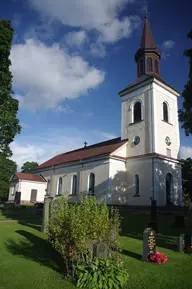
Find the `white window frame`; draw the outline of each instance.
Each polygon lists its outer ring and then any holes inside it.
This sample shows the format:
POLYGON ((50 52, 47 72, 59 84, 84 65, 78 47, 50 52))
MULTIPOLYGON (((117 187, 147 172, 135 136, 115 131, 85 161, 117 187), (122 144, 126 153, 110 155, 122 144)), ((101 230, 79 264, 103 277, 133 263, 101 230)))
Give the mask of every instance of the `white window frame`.
POLYGON ((88 194, 93 195, 95 195, 95 183, 96 177, 95 179, 95 174, 96 173, 92 172, 88 175, 87 188, 87 190, 88 194), (92 194, 90 194, 89 189, 90 179, 90 175, 93 174, 94 174, 94 193, 92 194))
POLYGON ((131 123, 134 123, 134 107, 137 102, 140 102, 141 104, 141 121, 144 120, 144 101, 141 99, 136 99, 131 103, 130 107, 131 111, 131 123))
POLYGON ((140 196, 140 177, 139 173, 135 173, 133 177, 133 195, 136 196, 140 196), (136 185, 135 178, 137 174, 139 178, 139 194, 136 194, 136 185))
POLYGON ((168 112, 168 122, 167 123, 171 124, 172 122, 171 115, 171 111, 169 102, 166 100, 164 100, 162 104, 162 119, 165 123, 167 121, 164 120, 164 116, 163 103, 166 103, 168 112))
POLYGON ((57 185, 56 196, 60 196, 62 193, 63 192, 59 193, 59 182, 61 178, 62 180, 62 189, 63 187, 63 178, 61 177, 59 177, 57 181, 57 185))
POLYGON ((73 176, 72 174, 71 181, 71 190, 70 194, 71 196, 77 196, 77 189, 78 191, 77 185, 78 183, 77 176, 75 173, 73 176), (74 195, 73 192, 73 178, 76 177, 76 194, 74 195))

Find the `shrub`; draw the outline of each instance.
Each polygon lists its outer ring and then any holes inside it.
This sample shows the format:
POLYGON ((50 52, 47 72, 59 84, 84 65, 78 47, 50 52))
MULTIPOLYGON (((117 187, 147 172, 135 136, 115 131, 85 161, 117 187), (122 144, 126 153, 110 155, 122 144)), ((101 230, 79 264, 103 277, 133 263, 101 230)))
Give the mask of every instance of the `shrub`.
POLYGON ((128 280, 129 276, 127 271, 123 266, 122 264, 119 264, 115 261, 111 259, 106 260, 108 259, 102 258, 103 259, 98 258, 94 258, 94 260, 84 263, 78 264, 76 268, 75 274, 76 278, 76 283, 77 287, 87 289, 101 289, 99 288, 105 289, 124 288, 128 280))
POLYGON ((50 207, 50 216, 48 230, 48 238, 54 247, 61 255, 67 265, 69 260, 84 260, 85 255, 91 257, 91 247, 99 241, 103 241, 113 250, 120 251, 119 233, 120 227, 120 222, 118 212, 112 208, 110 210, 105 203, 97 203, 95 198, 91 196, 86 197, 81 199, 79 204, 68 204, 67 200, 63 195, 62 197, 53 201, 50 207))

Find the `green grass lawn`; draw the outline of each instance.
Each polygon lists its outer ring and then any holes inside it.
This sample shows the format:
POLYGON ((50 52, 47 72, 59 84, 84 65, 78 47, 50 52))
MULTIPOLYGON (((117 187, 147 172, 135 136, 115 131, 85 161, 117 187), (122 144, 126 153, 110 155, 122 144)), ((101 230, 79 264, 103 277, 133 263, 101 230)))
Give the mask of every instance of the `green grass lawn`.
MULTIPOLYGON (((72 284, 63 278, 64 266, 60 257, 45 240, 45 235, 39 231, 40 227, 40 218, 31 212, 33 210, 27 208, 25 213, 17 211, 18 222, 12 223, 0 223, 0 289, 57 289, 68 289, 75 288, 72 284)), ((157 236, 157 250, 168 256, 168 263, 160 265, 148 263, 141 261, 142 253, 142 236, 143 230, 147 225, 150 216, 143 214, 133 214, 126 214, 122 224, 122 233, 121 240, 126 264, 130 277, 128 288, 156 289, 171 288, 177 289, 184 288, 192 288, 192 275, 191 271, 192 265, 192 256, 185 255, 176 251, 177 236, 184 231, 180 229, 169 228, 172 222, 172 216, 163 216, 159 217, 159 233, 157 236)), ((192 233, 192 219, 191 217, 186 220, 186 227, 185 231, 192 233)), ((16 213, 11 218, 11 212, 7 213, 1 213, 2 218, 9 218, 15 219, 16 213)))

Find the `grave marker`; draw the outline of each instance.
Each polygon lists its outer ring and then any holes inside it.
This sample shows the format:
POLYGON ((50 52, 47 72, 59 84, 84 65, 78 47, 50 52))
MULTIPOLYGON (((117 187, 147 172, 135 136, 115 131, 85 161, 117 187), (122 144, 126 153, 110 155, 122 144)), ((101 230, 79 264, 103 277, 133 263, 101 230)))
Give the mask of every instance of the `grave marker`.
POLYGON ((183 252, 187 254, 192 254, 192 236, 188 234, 183 234, 179 236, 178 239, 178 250, 179 252, 183 252))
POLYGON ((149 257, 149 254, 157 252, 156 251, 156 232, 151 228, 147 228, 144 230, 143 237, 143 256, 142 260, 147 261, 149 257))
POLYGON ((96 257, 101 258, 108 257, 110 253, 110 250, 108 246, 105 242, 99 242, 95 244, 93 250, 93 256, 96 257))

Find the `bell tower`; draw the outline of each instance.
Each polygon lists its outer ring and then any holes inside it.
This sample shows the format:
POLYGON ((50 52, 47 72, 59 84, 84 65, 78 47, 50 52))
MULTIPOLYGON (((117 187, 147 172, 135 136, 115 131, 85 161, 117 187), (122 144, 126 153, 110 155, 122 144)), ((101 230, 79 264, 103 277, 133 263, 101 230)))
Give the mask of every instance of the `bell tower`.
POLYGON ((178 160, 180 143, 178 116, 178 106, 177 99, 180 93, 161 78, 160 71, 160 65, 161 53, 155 42, 150 25, 147 14, 145 14, 144 23, 141 38, 140 45, 135 55, 135 61, 137 65, 137 78, 124 89, 119 92, 122 102, 121 139, 128 139, 127 150, 127 164, 129 193, 131 194, 134 187, 141 186, 137 190, 139 193, 130 198, 130 202, 135 205, 150 205, 150 198, 155 199, 158 205, 163 206, 169 204, 182 205, 181 167, 178 160), (137 179, 136 186, 132 181, 137 179), (133 198, 136 196, 140 198, 133 198))

